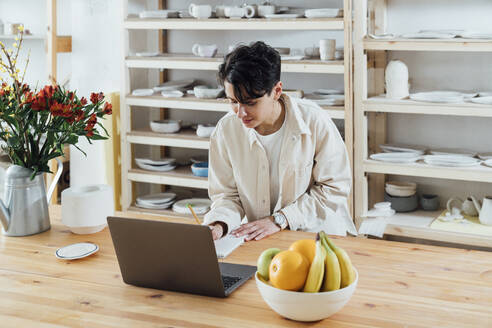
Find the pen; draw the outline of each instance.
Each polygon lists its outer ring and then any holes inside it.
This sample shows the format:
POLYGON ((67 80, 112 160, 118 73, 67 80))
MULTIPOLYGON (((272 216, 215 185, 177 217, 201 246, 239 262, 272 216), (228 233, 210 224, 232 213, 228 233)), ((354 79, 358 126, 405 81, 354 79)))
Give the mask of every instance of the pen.
POLYGON ((197 224, 201 224, 201 223, 195 212, 192 207, 191 204, 187 204, 187 206, 190 210, 197 223, 197 224))

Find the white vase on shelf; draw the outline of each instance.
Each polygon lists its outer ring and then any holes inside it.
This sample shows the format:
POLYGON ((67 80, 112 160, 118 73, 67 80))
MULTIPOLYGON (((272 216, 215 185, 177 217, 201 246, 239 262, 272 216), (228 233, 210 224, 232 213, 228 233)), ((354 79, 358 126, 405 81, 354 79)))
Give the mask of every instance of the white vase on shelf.
POLYGON ((386 98, 393 99, 403 99, 409 97, 409 75, 408 68, 405 63, 399 60, 393 60, 388 63, 385 72, 386 98))

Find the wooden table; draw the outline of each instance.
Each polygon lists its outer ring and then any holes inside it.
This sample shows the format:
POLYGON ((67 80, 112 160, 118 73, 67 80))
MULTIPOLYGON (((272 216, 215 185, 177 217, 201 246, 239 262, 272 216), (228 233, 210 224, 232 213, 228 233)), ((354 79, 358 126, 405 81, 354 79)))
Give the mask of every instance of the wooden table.
MULTIPOLYGON (((360 275, 358 287, 349 303, 338 313, 323 321, 305 324, 284 319, 268 308, 257 291, 254 279, 249 281, 226 299, 212 298, 187 294, 134 287, 123 283, 108 230, 92 235, 73 235, 60 222, 60 207, 54 205, 51 209, 52 227, 50 231, 30 237, 0 237, 0 327, 7 327, 180 327, 298 327, 302 326, 331 327, 492 327, 492 253, 358 238, 337 238, 336 243, 348 251, 360 275), (101 247, 98 253, 85 259, 74 261, 65 261, 56 259, 53 252, 59 247, 82 241, 94 242, 101 247)), ((274 246, 285 249, 296 239, 312 238, 314 234, 285 231, 258 242, 246 243, 226 259, 231 262, 253 264, 262 250, 274 246)))

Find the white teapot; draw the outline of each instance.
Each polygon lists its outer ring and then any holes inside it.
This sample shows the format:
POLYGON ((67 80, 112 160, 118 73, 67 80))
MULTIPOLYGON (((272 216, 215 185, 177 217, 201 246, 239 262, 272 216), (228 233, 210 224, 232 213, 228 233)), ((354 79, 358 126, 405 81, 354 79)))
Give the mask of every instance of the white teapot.
POLYGON ((475 197, 471 196, 471 198, 479 214, 479 222, 485 225, 492 225, 492 196, 487 196, 483 199, 482 206, 480 203, 475 197))

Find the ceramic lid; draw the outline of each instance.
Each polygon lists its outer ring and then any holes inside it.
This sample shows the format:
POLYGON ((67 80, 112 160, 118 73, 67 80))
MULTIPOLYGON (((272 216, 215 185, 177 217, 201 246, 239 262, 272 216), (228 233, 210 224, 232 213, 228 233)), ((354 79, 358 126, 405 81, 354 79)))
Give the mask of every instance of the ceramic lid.
POLYGON ((96 253, 99 249, 98 245, 88 242, 79 243, 73 244, 60 248, 56 250, 55 255, 57 258, 62 259, 70 260, 83 258, 96 253))

